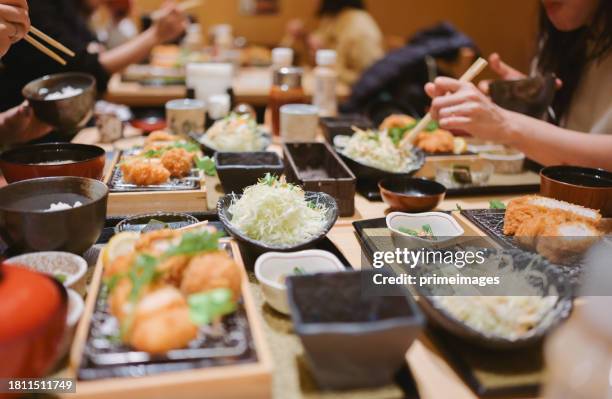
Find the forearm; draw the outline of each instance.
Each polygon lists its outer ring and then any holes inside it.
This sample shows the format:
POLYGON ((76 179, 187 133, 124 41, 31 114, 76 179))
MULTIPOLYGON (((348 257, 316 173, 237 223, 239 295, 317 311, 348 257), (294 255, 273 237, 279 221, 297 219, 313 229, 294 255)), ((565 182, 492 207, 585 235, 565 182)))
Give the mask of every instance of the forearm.
POLYGON ((510 120, 508 132, 505 136, 505 143, 522 151, 530 158, 544 165, 555 165, 564 164, 589 167, 601 168, 612 171, 612 134, 591 134, 564 129, 546 122, 508 111, 510 120))
POLYGON ((110 73, 115 73, 125 68, 131 64, 140 62, 146 58, 155 45, 159 43, 158 37, 154 27, 148 29, 133 39, 122 45, 113 49, 101 53, 99 57, 99 61, 106 71, 110 73))

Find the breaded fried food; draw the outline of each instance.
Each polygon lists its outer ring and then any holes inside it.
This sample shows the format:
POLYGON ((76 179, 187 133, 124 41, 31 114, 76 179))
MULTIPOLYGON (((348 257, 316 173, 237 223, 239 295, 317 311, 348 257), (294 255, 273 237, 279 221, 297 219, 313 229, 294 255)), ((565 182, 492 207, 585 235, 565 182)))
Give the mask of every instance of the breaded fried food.
POLYGON ((134 317, 129 334, 129 344, 136 349, 150 353, 163 353, 173 349, 185 348, 191 341, 197 337, 198 327, 190 320, 188 303, 179 290, 173 287, 166 286, 147 294, 137 304, 134 311, 134 317))
POLYGON ((514 235, 519 227, 525 222, 535 218, 540 215, 555 216, 556 220, 573 221, 583 221, 594 226, 598 224, 601 219, 601 215, 599 211, 562 201, 536 195, 530 195, 517 198, 510 201, 506 210, 504 222, 504 234, 509 235, 514 235))
POLYGON ((176 245, 180 242, 182 234, 180 231, 169 229, 162 229, 142 234, 135 244, 135 250, 139 252, 144 252, 153 255, 160 255, 173 245, 176 245))
POLYGON ((553 263, 567 264, 571 264, 576 257, 586 252, 601 237, 602 233, 592 225, 583 221, 573 221, 560 224, 555 224, 551 223, 547 224, 537 239, 537 243, 536 248, 537 252, 553 263))
POLYGON ((216 251, 218 252, 204 253, 192 258, 183 274, 183 278, 180 287, 183 294, 187 295, 219 288, 227 288, 232 291, 234 299, 238 299, 241 294, 241 286, 242 278, 240 270, 238 266, 226 251, 216 251))
POLYGON ((181 178, 188 175, 191 171, 193 160, 193 154, 182 148, 174 148, 164 152, 161 158, 162 165, 169 171, 172 177, 181 178))
POLYGON ((379 127, 380 130, 386 130, 394 128, 403 128, 414 123, 415 123, 415 119, 407 115, 399 114, 392 114, 383 120, 383 121, 379 127))
POLYGON ((179 140, 181 139, 177 136, 166 132, 166 131, 161 130, 157 130, 159 131, 154 131, 151 133, 149 135, 145 140, 146 145, 147 144, 151 144, 157 142, 174 142, 179 140))
POLYGON ((129 272, 134 261, 136 255, 132 251, 132 253, 125 255, 120 256, 115 259, 111 264, 104 268, 104 277, 107 278, 120 274, 129 272))
POLYGON ((422 132, 418 134, 415 144, 417 147, 429 153, 437 153, 454 152, 454 138, 453 134, 447 131, 441 129, 431 132, 422 132))
POLYGON ((156 159, 150 159, 135 157, 124 161, 120 166, 123 176, 123 180, 127 183, 142 186, 157 185, 165 183, 170 179, 170 172, 162 165, 160 160, 156 159))

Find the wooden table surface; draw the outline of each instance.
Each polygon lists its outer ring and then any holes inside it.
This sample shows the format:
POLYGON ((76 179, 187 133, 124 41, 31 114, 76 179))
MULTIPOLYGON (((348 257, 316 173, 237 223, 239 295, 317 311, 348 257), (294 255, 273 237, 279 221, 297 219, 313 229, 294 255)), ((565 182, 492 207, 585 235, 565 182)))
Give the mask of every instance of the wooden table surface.
MULTIPOLYGON (((472 399, 478 397, 455 372, 444 357, 423 333, 407 352, 406 357, 418 386, 420 397, 424 399, 472 399)), ((357 194, 355 201, 356 211, 354 217, 341 218, 331 230, 328 236, 353 266, 358 269, 361 265, 361 248, 354 232, 352 221, 384 217, 388 210, 386 205, 382 202, 371 202, 357 194)), ((518 195, 497 195, 493 196, 480 196, 445 199, 439 206, 437 210, 448 211, 456 210, 458 205, 461 209, 478 209, 489 208, 489 200, 494 199, 500 200, 506 203, 518 195)), ((75 141, 93 144, 98 134, 91 130, 87 130, 78 135, 75 141)), ((372 397, 389 397, 389 387, 377 392, 371 392, 372 397)), ((281 152, 279 144, 273 144, 269 150, 281 152)), ((133 146, 135 141, 127 141, 125 145, 133 146)), ((274 391, 278 394, 280 387, 275 386, 274 391)), ((391 390, 391 397, 395 397, 396 391, 391 390)), ((284 383, 276 380, 275 385, 284 383)), ((139 140, 137 133, 133 139, 139 140)), ((354 397, 363 397, 358 394, 354 397)))
MULTIPOLYGON (((129 106, 146 107, 153 107, 164 106, 166 102, 175 99, 186 97, 186 89, 184 85, 154 86, 145 86, 137 82, 123 82, 120 74, 114 74, 110 80, 105 98, 108 101, 129 106)), ((240 69, 234 79, 233 86, 236 102, 250 104, 256 106, 267 106, 271 82, 271 72, 269 68, 255 67, 246 67, 240 69)), ((306 95, 310 98, 313 92, 314 78, 311 70, 305 70, 303 84, 306 95)), ((347 98, 350 94, 350 89, 347 85, 339 83, 337 87, 337 94, 340 100, 347 98)))

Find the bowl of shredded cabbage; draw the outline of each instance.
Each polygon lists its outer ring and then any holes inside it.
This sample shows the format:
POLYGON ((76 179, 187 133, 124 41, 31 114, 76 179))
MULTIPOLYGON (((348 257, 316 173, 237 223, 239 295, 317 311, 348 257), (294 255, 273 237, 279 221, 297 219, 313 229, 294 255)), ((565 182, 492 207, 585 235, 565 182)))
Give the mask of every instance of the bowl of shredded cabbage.
POLYGON ((571 286, 568 280, 560 270, 538 255, 518 249, 501 249, 497 250, 481 248, 485 260, 482 264, 466 266, 459 270, 453 265, 429 264, 425 267, 417 266, 417 278, 421 281, 426 274, 437 279, 455 278, 454 284, 431 280, 415 287, 420 298, 419 304, 430 321, 452 334, 479 346, 497 350, 512 349, 528 346, 538 343, 554 328, 569 316, 573 307, 571 286), (478 284, 490 276, 499 276, 501 283, 496 285, 478 284))
POLYGON ((399 148, 399 141, 390 136, 385 130, 379 132, 371 130, 358 130, 351 136, 336 136, 334 140, 335 149, 359 180, 375 182, 387 177, 396 176, 408 177, 414 175, 425 164, 425 156, 421 149, 414 147, 399 148))
POLYGON ((287 252, 308 248, 325 237, 338 218, 338 207, 333 197, 323 192, 305 192, 298 186, 286 182, 284 177, 279 178, 268 174, 256 184, 245 188, 242 194, 229 194, 220 199, 218 206, 218 213, 220 220, 231 236, 235 238, 242 247, 252 254, 259 254, 270 251, 287 252))
POLYGON ((230 115, 214 123, 198 140, 205 154, 211 156, 216 152, 253 152, 264 151, 271 143, 271 135, 258 125, 256 120, 249 115, 231 113, 230 115))

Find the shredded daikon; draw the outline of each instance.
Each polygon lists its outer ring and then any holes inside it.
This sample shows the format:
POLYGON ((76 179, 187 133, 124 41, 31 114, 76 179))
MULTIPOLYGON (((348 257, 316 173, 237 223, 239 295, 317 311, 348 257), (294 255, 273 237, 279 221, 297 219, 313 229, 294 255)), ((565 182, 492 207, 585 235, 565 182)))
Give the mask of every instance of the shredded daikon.
POLYGON ((272 246, 285 247, 305 242, 321 233, 325 226, 325 215, 327 210, 325 205, 307 201, 304 192, 300 187, 287 183, 283 176, 280 180, 267 174, 258 184, 246 188, 240 198, 235 197, 228 210, 232 214, 231 222, 237 229, 250 238, 272 246))
POLYGON ((256 121, 248 115, 244 115, 230 114, 229 116, 215 123, 205 134, 201 139, 204 144, 210 143, 214 149, 221 151, 233 151, 237 152, 254 151, 262 150, 265 143, 262 133, 259 129, 256 121))
POLYGON ((409 151, 403 151, 398 148, 389 137, 386 131, 379 132, 369 131, 356 131, 349 140, 343 152, 347 156, 366 165, 390 172, 399 173, 410 169, 415 160, 409 151))

